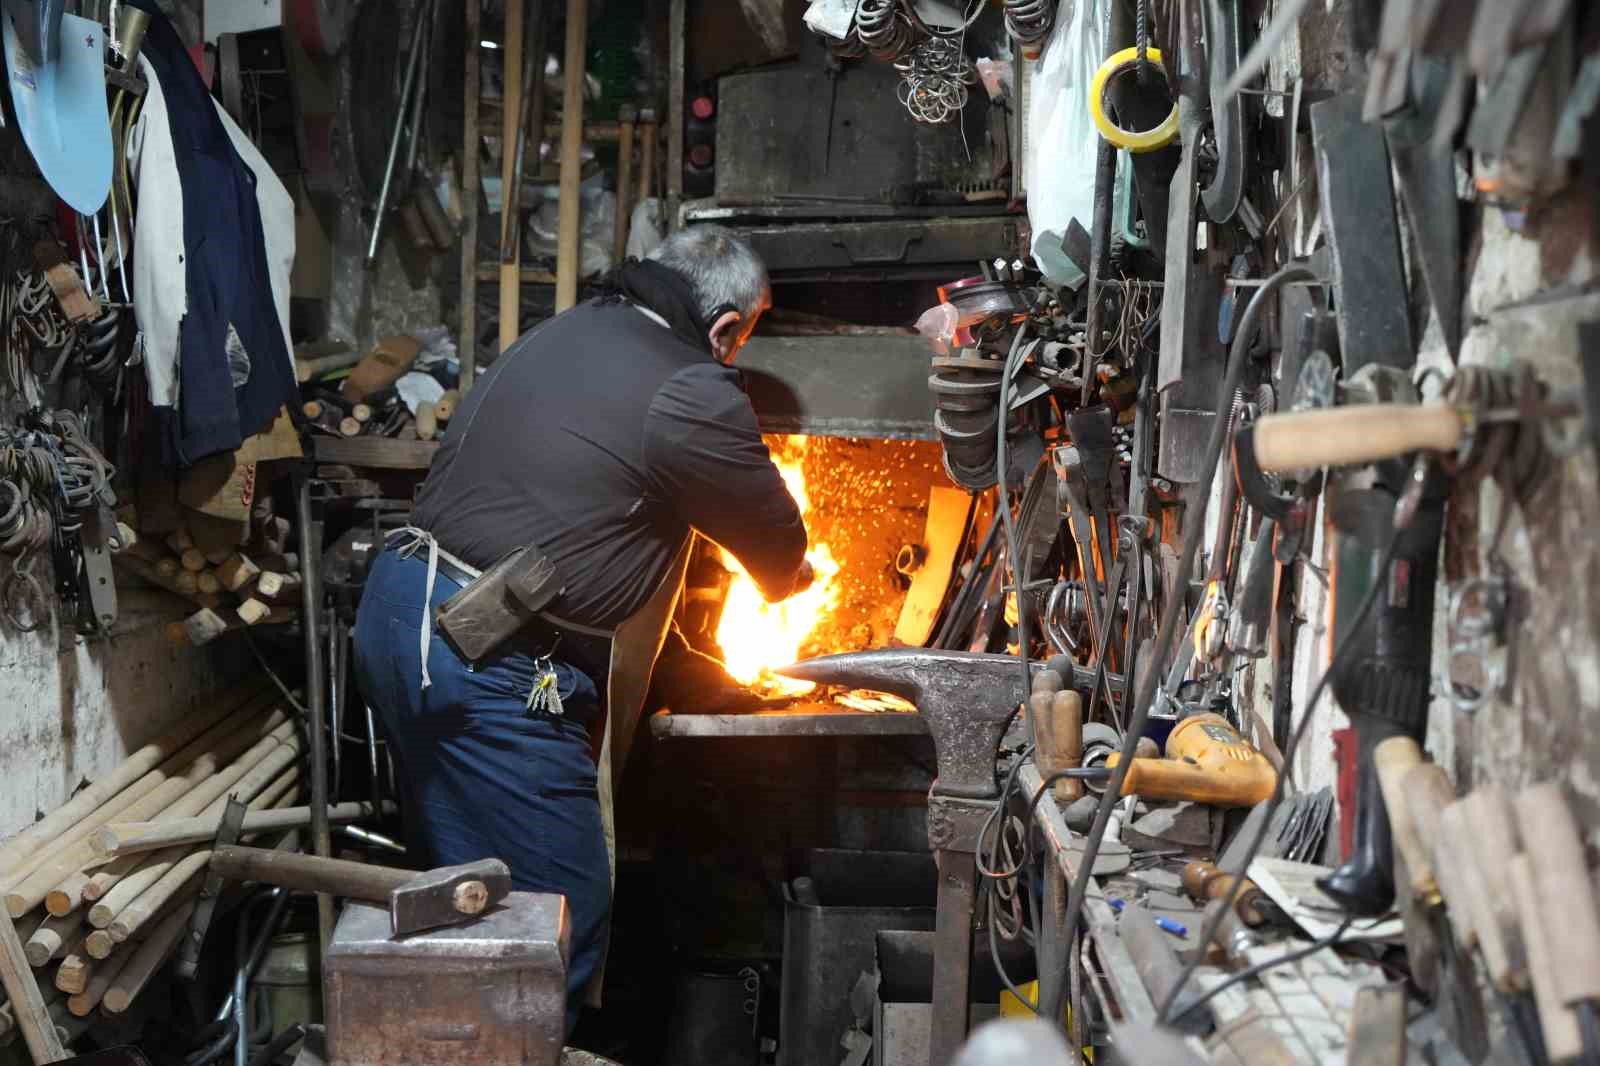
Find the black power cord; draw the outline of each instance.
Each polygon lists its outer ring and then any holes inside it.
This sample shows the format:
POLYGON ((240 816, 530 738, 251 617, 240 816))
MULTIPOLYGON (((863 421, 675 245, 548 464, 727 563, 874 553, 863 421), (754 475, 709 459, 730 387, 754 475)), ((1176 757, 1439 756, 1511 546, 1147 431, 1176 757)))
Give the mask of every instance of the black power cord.
MULTIPOLYGON (((1095 861, 1113 809, 1121 797, 1123 783, 1150 715, 1151 705, 1162 670, 1153 668, 1146 671, 1124 736, 1121 755, 1098 805, 1094 821, 1086 840, 1082 862, 1071 886, 1063 923, 1066 929, 1076 929, 1083 910, 1095 861)), ((1218 411, 1227 408, 1243 377, 1247 351, 1254 340, 1265 304, 1281 287, 1295 281, 1317 281, 1316 273, 1304 266, 1290 265, 1270 276, 1255 293, 1241 317, 1231 345, 1226 370, 1218 395, 1218 411)), ((1180 576, 1191 572, 1203 534, 1210 492, 1189 508, 1177 571, 1180 576)), ((1182 597, 1175 596, 1166 604, 1153 651, 1155 665, 1167 662, 1173 649, 1183 610, 1182 597)), ((1208 486, 1215 479, 1225 442, 1226 419, 1214 419, 1198 483, 1208 486)))
POLYGON ((1313 720, 1315 708, 1330 680, 1341 667, 1358 632, 1362 629, 1375 606, 1387 572, 1393 560, 1401 533, 1397 527, 1380 555, 1374 579, 1328 665, 1312 689, 1302 718, 1283 753, 1283 770, 1278 774, 1273 793, 1267 801, 1268 807, 1244 856, 1222 905, 1202 929, 1197 952, 1181 973, 1158 1012, 1158 1017, 1169 1020, 1180 992, 1202 962, 1223 923, 1226 913, 1232 909, 1245 883, 1245 875, 1263 843, 1273 817, 1282 801, 1286 783, 1292 770, 1294 754, 1313 720))
MULTIPOLYGON (((1353 924, 1354 918, 1346 918, 1333 933, 1308 945, 1285 954, 1256 964, 1235 973, 1186 1004, 1169 1019, 1169 1024, 1175 1024, 1225 991, 1276 967, 1298 961, 1338 943, 1353 924)), ((1206 950, 1202 944, 1201 955, 1206 950)), ((1181 980, 1175 990, 1182 985, 1181 980)))

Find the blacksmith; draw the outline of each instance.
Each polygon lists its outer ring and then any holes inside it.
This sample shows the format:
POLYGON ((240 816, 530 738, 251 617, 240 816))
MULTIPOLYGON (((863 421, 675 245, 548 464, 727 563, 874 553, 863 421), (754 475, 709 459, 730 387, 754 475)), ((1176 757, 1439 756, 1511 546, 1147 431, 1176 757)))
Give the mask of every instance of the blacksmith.
POLYGON ((510 347, 467 395, 451 422, 419 496, 412 527, 391 536, 366 585, 354 635, 359 682, 390 736, 408 796, 409 830, 426 863, 444 865, 497 856, 509 863, 517 889, 564 893, 573 921, 568 1028, 604 956, 611 887, 610 775, 622 766, 681 582, 691 536, 697 532, 732 552, 773 601, 800 591, 811 580, 802 518, 769 455, 731 362, 771 300, 766 270, 749 246, 725 230, 700 226, 674 234, 644 261, 625 264, 609 279, 606 294, 544 322, 510 347), (440 633, 433 611, 480 573, 519 547, 544 553, 564 591, 543 613, 483 660, 470 664, 440 633), (606 737, 598 762, 591 741, 606 737))

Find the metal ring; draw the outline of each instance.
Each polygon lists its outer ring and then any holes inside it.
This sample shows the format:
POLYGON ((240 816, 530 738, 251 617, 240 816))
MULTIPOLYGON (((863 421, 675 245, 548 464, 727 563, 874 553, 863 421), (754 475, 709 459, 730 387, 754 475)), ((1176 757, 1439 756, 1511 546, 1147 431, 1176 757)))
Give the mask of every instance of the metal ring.
MULTIPOLYGON (((1104 138, 1115 146, 1133 153, 1149 152, 1169 145, 1177 138, 1179 131, 1178 110, 1176 102, 1164 120, 1154 128, 1143 131, 1124 130, 1113 122, 1105 110, 1104 93, 1110 79, 1138 65, 1140 61, 1140 49, 1136 45, 1116 52, 1104 62, 1096 72, 1090 84, 1089 103, 1092 120, 1104 138)), ((1162 55, 1159 49, 1150 48, 1147 53, 1149 61, 1159 66, 1162 62, 1162 55)))

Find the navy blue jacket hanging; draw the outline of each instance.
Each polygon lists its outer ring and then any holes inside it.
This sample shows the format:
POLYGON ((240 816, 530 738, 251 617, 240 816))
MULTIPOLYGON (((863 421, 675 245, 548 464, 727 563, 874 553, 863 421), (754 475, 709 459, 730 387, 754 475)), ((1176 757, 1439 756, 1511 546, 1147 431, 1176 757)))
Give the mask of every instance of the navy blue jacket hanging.
POLYGON ((143 48, 141 68, 153 85, 134 137, 140 196, 135 235, 136 313, 146 341, 147 372, 167 464, 186 467, 207 456, 237 449, 245 438, 266 429, 282 406, 296 402, 297 390, 287 331, 288 269, 293 257, 293 205, 286 191, 247 138, 214 102, 176 31, 151 0, 127 0, 153 16, 143 48))

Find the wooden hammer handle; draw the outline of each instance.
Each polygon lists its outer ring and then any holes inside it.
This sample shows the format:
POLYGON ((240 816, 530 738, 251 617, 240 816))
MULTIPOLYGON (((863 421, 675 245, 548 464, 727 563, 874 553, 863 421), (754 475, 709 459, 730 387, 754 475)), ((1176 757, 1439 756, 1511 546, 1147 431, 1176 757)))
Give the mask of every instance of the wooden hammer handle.
POLYGON ((323 893, 385 904, 389 902, 391 892, 417 877, 417 872, 275 850, 224 845, 212 850, 211 867, 225 878, 280 886, 299 891, 323 893))
POLYGON ((1416 871, 1421 867, 1431 867, 1431 861, 1405 803, 1402 782, 1407 773, 1422 763, 1422 751, 1417 742, 1409 736, 1395 736, 1380 742, 1373 751, 1373 758, 1385 807, 1389 815, 1394 849, 1404 857, 1407 871, 1416 871))
POLYGON ((1276 472, 1371 462, 1394 457, 1418 450, 1449 451, 1457 447, 1464 430, 1455 408, 1444 404, 1410 405, 1388 404, 1364 404, 1344 407, 1264 415, 1257 421, 1254 432, 1256 460, 1263 471, 1276 472))
MULTIPOLYGON (((1448 907, 1451 902, 1445 894, 1444 884, 1451 876, 1441 871, 1439 820, 1442 810, 1457 798, 1445 770, 1436 763, 1421 763, 1406 772, 1401 782, 1402 804, 1409 829, 1418 849, 1415 857, 1407 850, 1405 856, 1414 895, 1428 904, 1442 898, 1448 907)), ((1387 806, 1388 786, 1384 785, 1387 806)), ((1380 769, 1380 784, 1384 780, 1380 769)))
POLYGON ((1551 971, 1556 978, 1559 1002, 1569 1005, 1585 1000, 1600 1000, 1600 914, 1597 910, 1587 866, 1584 840, 1559 783, 1549 782, 1525 789, 1516 799, 1515 808, 1525 850, 1531 861, 1546 928, 1560 930, 1560 934, 1549 939, 1551 971))

